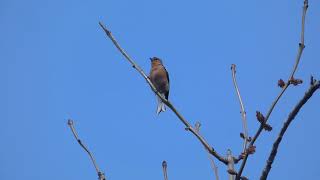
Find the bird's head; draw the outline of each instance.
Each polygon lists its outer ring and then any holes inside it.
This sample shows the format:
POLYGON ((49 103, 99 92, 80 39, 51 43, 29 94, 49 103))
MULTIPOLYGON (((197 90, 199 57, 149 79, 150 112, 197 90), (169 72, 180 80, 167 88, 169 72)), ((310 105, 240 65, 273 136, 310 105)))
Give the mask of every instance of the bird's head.
POLYGON ((153 58, 150 58, 152 66, 153 65, 157 65, 161 64, 162 66, 162 60, 160 58, 156 57, 151 57, 153 58))

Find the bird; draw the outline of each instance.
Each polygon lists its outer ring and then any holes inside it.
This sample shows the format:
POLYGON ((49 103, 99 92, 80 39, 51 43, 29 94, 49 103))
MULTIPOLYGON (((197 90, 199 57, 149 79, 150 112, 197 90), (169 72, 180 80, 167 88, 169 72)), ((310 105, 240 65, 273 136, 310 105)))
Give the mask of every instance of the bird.
MULTIPOLYGON (((150 74, 149 76, 150 80, 155 87, 156 89, 161 95, 163 97, 167 100, 168 100, 169 94, 170 85, 169 81, 169 75, 166 69, 163 64, 161 59, 157 57, 152 57, 151 59, 150 57, 151 63, 151 67, 150 74)), ((157 111, 156 111, 158 115, 166 110, 165 104, 162 102, 161 98, 157 96, 158 103, 157 107, 157 111)))

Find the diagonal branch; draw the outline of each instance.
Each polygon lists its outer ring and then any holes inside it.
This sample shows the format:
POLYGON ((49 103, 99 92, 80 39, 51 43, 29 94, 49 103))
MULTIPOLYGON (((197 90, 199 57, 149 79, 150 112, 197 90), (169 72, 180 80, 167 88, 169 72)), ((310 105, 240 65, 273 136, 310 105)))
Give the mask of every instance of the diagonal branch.
POLYGON ((162 101, 164 103, 174 112, 181 122, 185 125, 185 129, 188 130, 197 137, 197 138, 208 151, 211 154, 219 160, 225 164, 227 164, 227 160, 216 152, 214 148, 211 146, 209 144, 191 125, 178 111, 171 103, 171 102, 167 100, 162 96, 160 94, 152 83, 148 77, 144 72, 130 57, 118 43, 115 39, 110 31, 100 22, 99 23, 99 24, 106 34, 121 53, 129 62, 132 66, 133 68, 137 70, 140 74, 147 82, 151 88, 152 90, 162 101))
POLYGON ((102 172, 100 170, 92 154, 89 150, 82 142, 79 138, 75 128, 73 124, 74 124, 73 120, 69 119, 68 122, 68 124, 75 138, 79 144, 88 154, 93 164, 98 175, 99 180, 106 180, 105 174, 102 172))
POLYGON ((278 136, 274 143, 265 167, 261 175, 260 180, 266 180, 269 173, 271 169, 271 166, 277 154, 278 149, 284 134, 289 126, 305 103, 311 98, 314 92, 320 88, 320 81, 318 81, 316 82, 311 84, 310 88, 308 90, 303 97, 294 108, 289 115, 287 119, 284 123, 278 136))
POLYGON ((248 139, 249 139, 248 132, 247 124, 246 113, 244 106, 239 89, 237 84, 236 77, 236 65, 234 64, 231 65, 232 75, 233 83, 239 100, 241 112, 242 118, 243 129, 243 133, 244 137, 243 136, 244 141, 243 148, 243 153, 245 153, 247 147, 248 139))
MULTIPOLYGON (((275 100, 272 104, 265 118, 265 123, 261 123, 260 127, 259 128, 249 145, 249 146, 253 146, 253 145, 257 139, 264 128, 264 125, 268 120, 273 110, 277 103, 294 79, 294 75, 296 71, 302 55, 303 51, 305 47, 304 41, 305 31, 305 20, 306 14, 308 7, 308 0, 304 0, 304 4, 302 12, 302 16, 301 31, 299 47, 294 66, 292 71, 288 79, 286 84, 282 88, 282 90, 275 100)), ((239 170, 238 173, 236 180, 239 180, 240 178, 248 158, 249 154, 247 153, 246 153, 239 170)))

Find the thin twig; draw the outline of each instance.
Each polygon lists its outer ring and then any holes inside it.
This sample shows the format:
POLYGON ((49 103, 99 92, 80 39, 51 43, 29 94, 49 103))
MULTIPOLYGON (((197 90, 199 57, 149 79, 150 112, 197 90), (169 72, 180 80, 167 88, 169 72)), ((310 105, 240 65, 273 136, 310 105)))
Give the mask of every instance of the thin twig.
POLYGON ((167 169, 167 163, 168 162, 164 161, 162 163, 163 172, 164 176, 164 180, 168 180, 167 169))
MULTIPOLYGON (((294 75, 296 71, 302 55, 303 51, 305 47, 304 40, 305 24, 305 20, 306 14, 308 7, 308 0, 304 0, 303 12, 302 13, 301 33, 299 46, 298 53, 296 57, 295 63, 292 71, 287 81, 287 82, 280 93, 272 104, 265 118, 265 123, 267 122, 274 108, 279 100, 291 83, 291 81, 294 77, 294 75)), ((240 180, 240 178, 248 158, 249 154, 247 153, 246 153, 239 170, 237 175, 236 180, 240 180)), ((252 146, 255 142, 264 128, 264 124, 262 122, 258 130, 250 143, 249 147, 250 146, 252 146)))
POLYGON ((211 168, 213 169, 215 176, 216 180, 219 180, 218 168, 214 161, 214 158, 213 160, 212 155, 211 157, 209 153, 208 152, 208 157, 210 161, 211 168))
MULTIPOLYGON (((218 168, 215 163, 214 160, 209 152, 205 149, 207 153, 210 163, 212 169, 215 175, 216 180, 219 180, 218 169, 218 168)), ((201 133, 200 132, 201 123, 200 122, 196 122, 195 127, 195 131, 196 129, 197 133, 201 133)))
POLYGON ((92 154, 89 150, 82 142, 79 138, 75 128, 74 129, 74 124, 73 120, 69 119, 68 122, 68 124, 75 138, 79 144, 88 154, 93 164, 98 175, 99 180, 106 180, 105 174, 102 172, 100 170, 92 154))
POLYGON ((237 84, 236 77, 236 65, 234 64, 231 65, 232 74, 232 78, 235 89, 239 100, 240 105, 241 113, 243 128, 244 141, 243 146, 243 153, 245 153, 247 147, 248 139, 249 139, 248 132, 247 124, 246 113, 244 106, 239 89, 237 84))
POLYGON ((235 175, 234 175, 230 172, 236 173, 235 169, 234 168, 234 159, 232 155, 232 153, 230 149, 228 149, 227 152, 227 158, 229 163, 228 164, 229 180, 233 180, 235 179, 235 175))
POLYGON ((158 92, 148 77, 144 72, 130 57, 120 46, 111 33, 100 21, 99 24, 106 34, 117 48, 124 56, 127 59, 134 69, 136 69, 140 74, 147 82, 151 88, 154 93, 162 100, 162 102, 166 104, 176 115, 185 126, 185 129, 188 130, 198 138, 198 139, 209 152, 220 161, 224 163, 224 164, 228 164, 227 163, 226 159, 217 153, 212 146, 210 146, 208 142, 201 136, 200 136, 187 120, 183 117, 173 105, 158 92))
POLYGON ((317 83, 312 84, 304 96, 298 103, 294 108, 289 115, 287 119, 284 123, 278 136, 274 143, 265 167, 260 178, 260 180, 266 180, 269 173, 271 169, 271 166, 277 154, 278 149, 284 134, 289 126, 305 103, 311 98, 314 92, 320 88, 320 81, 315 82, 317 83))

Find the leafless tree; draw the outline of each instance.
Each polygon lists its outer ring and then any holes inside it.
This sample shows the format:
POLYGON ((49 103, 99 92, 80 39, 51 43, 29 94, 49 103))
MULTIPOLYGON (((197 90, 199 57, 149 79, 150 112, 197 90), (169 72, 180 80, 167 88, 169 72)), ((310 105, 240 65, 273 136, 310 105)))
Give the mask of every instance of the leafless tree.
MULTIPOLYGON (((240 106, 242 123, 243 125, 243 132, 239 134, 243 140, 243 150, 241 154, 237 156, 233 156, 230 149, 225 157, 217 152, 200 133, 200 124, 198 121, 194 127, 175 107, 170 101, 162 97, 143 70, 126 52, 119 44, 109 29, 101 22, 98 23, 107 36, 113 43, 115 46, 125 58, 140 75, 144 78, 151 88, 151 89, 175 114, 187 131, 188 131, 198 139, 208 153, 210 162, 211 164, 217 180, 219 179, 217 167, 213 158, 219 161, 223 164, 227 166, 230 180, 249 179, 242 175, 247 162, 248 157, 254 153, 256 148, 255 143, 263 130, 270 131, 272 130, 272 126, 267 123, 271 114, 282 96, 291 85, 296 86, 302 83, 302 81, 294 76, 299 64, 305 45, 304 35, 305 33, 305 22, 308 5, 308 0, 304 0, 302 11, 301 33, 298 51, 293 68, 287 80, 285 81, 281 79, 278 81, 278 85, 281 89, 265 115, 258 111, 256 113, 257 121, 261 124, 252 138, 249 136, 248 131, 245 108, 236 79, 236 65, 231 64, 232 79, 239 102, 240 106), (239 169, 236 171, 234 165, 241 162, 239 169)), ((311 98, 315 91, 320 88, 320 81, 315 80, 312 76, 309 89, 307 90, 305 94, 293 109, 284 123, 278 136, 274 142, 273 146, 260 178, 262 180, 266 179, 276 156, 279 146, 284 135, 289 126, 305 103, 311 98)), ((97 171, 99 179, 105 178, 103 173, 98 168, 93 157, 86 147, 81 142, 76 134, 75 129, 69 121, 69 125, 74 135, 79 143, 89 155, 97 171)), ((163 161, 162 166, 165 180, 168 180, 167 167, 167 162, 163 161)))

